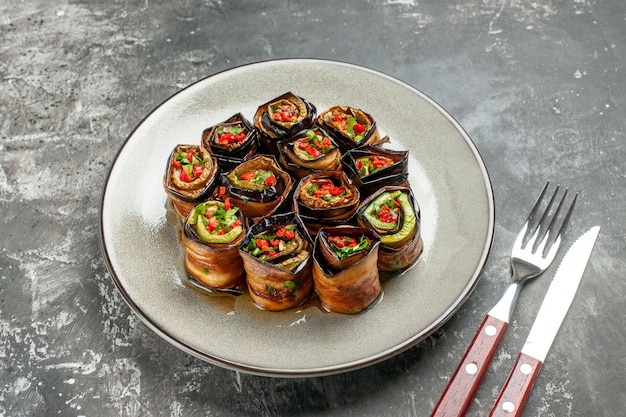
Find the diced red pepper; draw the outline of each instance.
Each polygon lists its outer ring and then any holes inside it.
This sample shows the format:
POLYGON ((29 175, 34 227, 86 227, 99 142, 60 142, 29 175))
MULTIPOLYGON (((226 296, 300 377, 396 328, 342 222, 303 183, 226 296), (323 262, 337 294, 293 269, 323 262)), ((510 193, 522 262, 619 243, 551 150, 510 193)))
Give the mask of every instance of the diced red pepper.
POLYGON ((220 199, 225 195, 226 191, 226 187, 224 186, 220 186, 218 189, 218 196, 216 196, 220 199))
POLYGON ((279 237, 284 237, 286 233, 286 229, 284 227, 280 227, 276 233, 276 235, 279 237))
POLYGON ((277 180, 275 176, 274 175, 270 175, 265 179, 264 184, 266 186, 271 186, 276 184, 277 180))
POLYGON ((252 171, 247 171, 249 172, 246 172, 240 176, 240 179, 246 181, 255 178, 256 174, 252 171))
POLYGON ((342 194, 344 191, 344 187, 342 186, 338 187, 337 187, 329 189, 329 193, 334 196, 338 196, 342 194))
POLYGON ((189 163, 191 163, 196 152, 197 151, 193 150, 187 152, 186 157, 189 163))
POLYGON ((224 206, 225 210, 230 210, 231 207, 230 198, 227 197, 224 201, 224 206))
POLYGON ((203 169, 202 165, 198 164, 195 164, 193 168, 194 177, 197 178, 198 178, 202 175, 203 169))
POLYGON ((176 160, 175 160, 173 161, 172 162, 172 166, 177 169, 180 169, 181 168, 181 164, 180 161, 176 160))
POLYGON ((305 147, 305 151, 309 154, 313 156, 314 158, 318 158, 321 154, 316 148, 311 145, 309 145, 305 147))
POLYGON ((286 230, 285 233, 285 238, 289 240, 293 239, 295 236, 295 232, 292 230, 286 230))
POLYGON ((182 170, 180 174, 179 179, 184 182, 190 182, 194 179, 192 177, 183 170, 182 170))
POLYGON ((256 242, 257 247, 265 252, 266 251, 269 249, 269 243, 265 240, 258 238, 257 237, 256 242))
POLYGON ((207 230, 212 231, 214 231, 217 227, 219 223, 219 220, 215 217, 210 218, 207 225, 207 230))
POLYGON ((383 205, 380 209, 379 213, 378 214, 378 219, 383 222, 390 223, 394 223, 397 221, 397 217, 398 217, 397 213, 392 213, 390 208, 386 205, 383 205))
POLYGON ((359 123, 355 123, 353 126, 354 133, 357 135, 361 134, 362 133, 366 130, 366 127, 363 125, 359 123))
POLYGON ((229 224, 229 226, 231 229, 239 226, 242 226, 242 224, 241 220, 237 219, 229 224))

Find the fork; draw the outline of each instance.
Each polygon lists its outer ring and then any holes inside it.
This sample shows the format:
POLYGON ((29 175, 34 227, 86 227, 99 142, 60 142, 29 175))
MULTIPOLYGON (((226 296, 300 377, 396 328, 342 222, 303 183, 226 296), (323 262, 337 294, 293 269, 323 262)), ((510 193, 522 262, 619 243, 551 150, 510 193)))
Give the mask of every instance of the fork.
POLYGON ((539 195, 513 245, 511 256, 511 280, 494 306, 485 316, 481 325, 432 413, 430 417, 459 417, 464 415, 473 397, 503 335, 509 323, 522 286, 528 280, 541 274, 549 267, 555 257, 570 219, 578 194, 573 199, 556 235, 554 233, 556 223, 568 193, 566 189, 552 215, 549 214, 555 203, 560 186, 557 186, 543 212, 539 212, 550 182, 547 182, 539 195))

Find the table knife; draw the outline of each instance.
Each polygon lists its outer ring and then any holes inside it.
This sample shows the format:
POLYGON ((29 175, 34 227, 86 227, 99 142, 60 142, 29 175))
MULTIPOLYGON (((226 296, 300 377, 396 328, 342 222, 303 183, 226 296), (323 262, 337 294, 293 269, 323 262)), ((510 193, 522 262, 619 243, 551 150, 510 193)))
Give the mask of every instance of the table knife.
POLYGON ((490 417, 515 417, 520 416, 524 405, 563 320, 573 301, 601 227, 595 226, 585 233, 574 242, 564 257, 550 285, 532 326, 526 341, 516 360, 515 364, 504 385, 491 412, 490 417))

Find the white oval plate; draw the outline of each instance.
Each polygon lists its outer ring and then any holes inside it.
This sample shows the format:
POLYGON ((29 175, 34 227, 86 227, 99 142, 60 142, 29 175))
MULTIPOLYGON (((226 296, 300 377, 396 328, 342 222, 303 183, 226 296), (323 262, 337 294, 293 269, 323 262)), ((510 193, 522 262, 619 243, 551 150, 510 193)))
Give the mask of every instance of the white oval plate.
POLYGON ((460 307, 475 287, 491 246, 494 227, 494 205, 491 185, 486 168, 473 142, 454 119, 435 102, 416 89, 394 78, 369 69, 339 62, 308 59, 287 59, 250 64, 218 73, 195 83, 172 96, 154 110, 135 128, 118 153, 105 184, 101 203, 100 224, 102 250, 114 282, 130 307, 157 334, 182 350, 207 361, 230 369, 268 376, 314 376, 348 371, 384 360, 418 343, 438 328, 460 307), (238 297, 205 295, 184 285, 185 273, 179 223, 163 190, 162 179, 169 154, 178 143, 200 143, 202 130, 240 112, 252 120, 256 107, 288 91, 307 99, 321 111, 333 105, 340 104, 359 108, 373 115, 382 134, 391 136, 390 148, 410 150, 409 180, 422 213, 423 255, 411 269, 383 283, 384 294, 377 304, 360 314, 352 316, 324 313, 313 305, 278 313, 262 311, 253 306, 248 295, 238 297))

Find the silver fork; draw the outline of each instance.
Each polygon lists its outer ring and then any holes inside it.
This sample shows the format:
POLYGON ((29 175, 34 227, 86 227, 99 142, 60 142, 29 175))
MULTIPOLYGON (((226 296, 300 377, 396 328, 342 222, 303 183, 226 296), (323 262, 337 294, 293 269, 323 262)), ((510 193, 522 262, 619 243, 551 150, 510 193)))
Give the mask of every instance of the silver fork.
POLYGON ((512 278, 494 307, 488 312, 430 417, 458 417, 463 416, 469 405, 509 323, 522 286, 526 281, 543 273, 553 261, 560 246, 566 228, 569 222, 578 194, 574 196, 556 234, 555 229, 559 215, 565 203, 568 190, 563 193, 555 210, 551 214, 560 186, 556 187, 545 209, 540 214, 539 211, 549 186, 548 181, 543 188, 513 245, 511 256, 511 266, 512 278))

